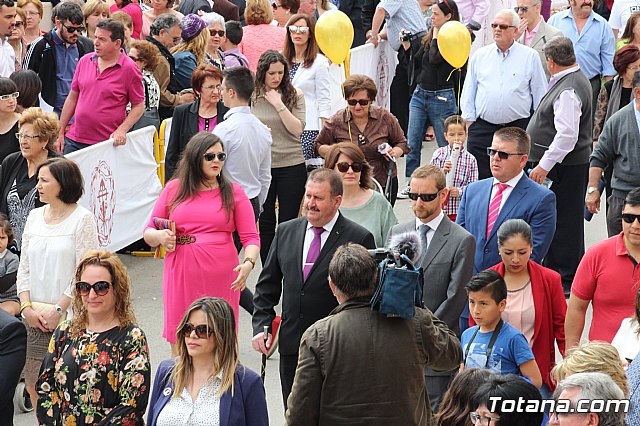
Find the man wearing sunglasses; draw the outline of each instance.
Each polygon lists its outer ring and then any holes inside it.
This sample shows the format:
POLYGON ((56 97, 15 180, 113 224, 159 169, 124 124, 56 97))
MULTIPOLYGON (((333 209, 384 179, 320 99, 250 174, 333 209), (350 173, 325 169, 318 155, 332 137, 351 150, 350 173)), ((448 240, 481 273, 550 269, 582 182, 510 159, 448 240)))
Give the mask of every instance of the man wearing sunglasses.
POLYGON ((637 264, 640 260, 640 188, 635 188, 627 194, 622 211, 622 232, 589 248, 579 264, 571 290, 565 322, 566 350, 578 344, 583 333, 586 311, 591 302, 593 314, 588 340, 597 340, 611 342, 625 318, 633 317, 635 312, 635 302, 640 280, 640 268, 637 264))
POLYGON ((39 75, 42 82, 42 99, 60 116, 65 101, 71 89, 71 84, 79 58, 94 50, 93 42, 80 34, 84 29, 84 18, 82 10, 78 4, 71 2, 63 2, 54 8, 54 15, 55 28, 31 44, 25 58, 24 67, 34 71, 39 75))
POLYGON ((545 92, 547 81, 537 52, 531 48, 515 42, 517 30, 520 24, 520 18, 513 9, 505 9, 498 12, 491 25, 495 43, 480 48, 470 58, 467 74, 461 96, 462 117, 467 121, 468 129, 467 150, 477 159, 479 179, 484 179, 492 176, 488 158, 485 149, 490 146, 494 132, 505 127, 518 127, 525 130, 532 110, 536 109, 545 92))
MULTIPOLYGON (((459 318, 467 302, 465 287, 473 274, 473 261, 475 250, 475 240, 471 234, 450 220, 442 211, 442 205, 448 198, 445 175, 441 169, 432 165, 423 165, 416 169, 411 176, 409 196, 415 219, 408 222, 396 225, 389 231, 389 237, 409 232, 418 232, 422 245, 422 256, 417 265, 424 269, 424 284, 423 292, 425 306, 449 327, 455 334, 460 335, 459 318)), ((425 370, 427 390, 432 409, 436 411, 441 399, 457 369, 446 372, 437 372, 430 369, 425 370)))

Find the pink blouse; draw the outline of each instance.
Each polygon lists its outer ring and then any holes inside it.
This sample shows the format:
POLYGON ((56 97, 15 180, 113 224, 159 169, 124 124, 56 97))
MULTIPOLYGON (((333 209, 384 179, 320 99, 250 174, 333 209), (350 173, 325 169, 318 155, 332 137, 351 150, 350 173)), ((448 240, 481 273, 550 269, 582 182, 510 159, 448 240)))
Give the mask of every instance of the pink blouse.
POLYGON ((535 318, 535 310, 531 283, 530 281, 523 287, 516 290, 508 290, 507 299, 507 304, 505 310, 502 314, 502 319, 510 324, 523 333, 527 340, 529 346, 533 346, 535 318))

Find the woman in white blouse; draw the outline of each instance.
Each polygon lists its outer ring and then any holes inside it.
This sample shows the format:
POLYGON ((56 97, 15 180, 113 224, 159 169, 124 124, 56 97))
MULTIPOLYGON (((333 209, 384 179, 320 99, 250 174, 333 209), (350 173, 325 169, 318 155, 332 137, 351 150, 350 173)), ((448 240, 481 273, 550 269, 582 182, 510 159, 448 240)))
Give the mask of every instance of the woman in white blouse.
POLYGON ((633 317, 625 318, 621 323, 620 327, 611 343, 617 350, 625 366, 633 361, 640 351, 640 325, 639 321, 640 315, 640 290, 636 293, 635 306, 635 313, 633 317))
POLYGON ((35 408, 38 399, 35 384, 54 329, 65 318, 73 298, 71 284, 76 266, 87 250, 98 248, 98 241, 96 223, 91 213, 77 204, 83 192, 83 180, 79 168, 73 161, 62 158, 53 158, 44 162, 37 170, 38 182, 36 187, 41 201, 47 205, 32 210, 27 219, 22 239, 22 253, 17 275, 17 290, 21 305, 21 314, 27 327, 27 358, 25 368, 25 384, 35 408))
POLYGON ((314 33, 315 23, 309 15, 301 14, 294 14, 287 23, 287 34, 282 53, 289 63, 289 72, 293 86, 300 89, 304 94, 306 109, 305 129, 300 137, 305 160, 308 166, 322 166, 322 158, 318 156, 315 150, 315 140, 325 122, 331 115, 331 107, 329 75, 329 63, 327 58, 319 52, 314 33))
POLYGON ((178 327, 176 335, 177 358, 163 361, 158 367, 149 404, 148 426, 172 426, 178 424, 188 424, 192 426, 226 425, 243 426, 265 426, 269 424, 263 383, 257 374, 239 363, 237 337, 233 310, 228 302, 220 298, 205 297, 194 301, 187 310, 178 327))

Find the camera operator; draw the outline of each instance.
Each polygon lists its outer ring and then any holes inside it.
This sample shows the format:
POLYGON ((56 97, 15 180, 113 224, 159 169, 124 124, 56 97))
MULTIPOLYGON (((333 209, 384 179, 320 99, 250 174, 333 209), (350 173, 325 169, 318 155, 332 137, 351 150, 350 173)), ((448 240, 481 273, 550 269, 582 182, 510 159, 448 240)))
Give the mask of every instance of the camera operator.
MULTIPOLYGON (((447 21, 460 21, 457 4, 453 0, 444 0, 431 6, 432 29, 423 37, 421 42, 413 41, 413 35, 402 30, 400 36, 402 47, 399 57, 406 65, 409 72, 410 79, 415 80, 417 84, 409 105, 408 143, 411 151, 407 156, 405 177, 409 178, 414 170, 420 166, 421 149, 427 125, 432 124, 439 148, 448 145, 444 137, 444 120, 448 117, 458 113, 457 100, 457 91, 461 84, 464 72, 454 71, 453 67, 445 61, 438 48, 437 40, 440 29, 447 21)), ((408 188, 408 182, 407 187, 399 193, 398 198, 407 198, 408 188)))
POLYGON ((286 425, 310 425, 343 424, 363 417, 363 409, 366 405, 366 425, 419 425, 432 423, 423 374, 425 367, 441 370, 456 368, 462 356, 460 343, 452 331, 427 309, 415 308, 415 316, 411 319, 384 316, 370 308, 369 302, 376 286, 377 265, 364 247, 350 242, 337 249, 329 265, 329 285, 339 304, 328 317, 318 321, 305 332, 301 341, 298 365, 286 415, 286 425))

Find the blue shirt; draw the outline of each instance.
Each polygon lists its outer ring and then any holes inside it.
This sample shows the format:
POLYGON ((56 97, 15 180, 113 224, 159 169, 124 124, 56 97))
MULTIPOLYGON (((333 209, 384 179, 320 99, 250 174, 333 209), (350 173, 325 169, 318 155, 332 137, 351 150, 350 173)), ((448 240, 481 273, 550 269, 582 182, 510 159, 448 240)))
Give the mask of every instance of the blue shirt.
POLYGON ((79 58, 79 53, 76 43, 68 45, 57 35, 56 29, 52 29, 52 37, 55 44, 56 66, 56 95, 54 111, 60 115, 65 101, 71 89, 71 85, 79 58))
POLYGON ((615 40, 611 28, 605 19, 592 11, 585 25, 579 34, 570 8, 566 10, 555 14, 549 19, 548 24, 561 30, 564 35, 572 40, 578 64, 587 78, 591 79, 597 76, 613 76, 617 74, 613 66, 613 59, 615 51, 615 40))
POLYGON ((399 32, 402 30, 410 31, 413 35, 427 30, 426 26, 425 19, 416 0, 381 0, 376 8, 384 8, 386 20, 387 38, 392 48, 397 51, 400 47, 399 32))
MULTIPOLYGON (((507 374, 511 373, 521 375, 519 367, 522 364, 535 358, 523 334, 518 330, 507 322, 504 322, 502 327, 493 347, 488 364, 486 361, 486 355, 487 347, 494 332, 478 332, 471 345, 465 364, 465 368, 486 368, 500 374, 507 374)), ((472 336, 479 327, 477 325, 464 331, 461 338, 463 357, 467 350, 467 347, 472 336)))
POLYGON ((625 419, 629 426, 640 426, 640 354, 638 354, 629 366, 626 372, 629 386, 629 397, 630 407, 625 419))
POLYGON ((536 109, 546 92, 547 80, 538 53, 534 49, 515 42, 507 50, 505 55, 495 43, 483 47, 471 56, 468 69, 461 96, 462 115, 465 120, 474 121, 480 118, 494 124, 505 124, 523 118, 529 118, 532 110, 536 109))

